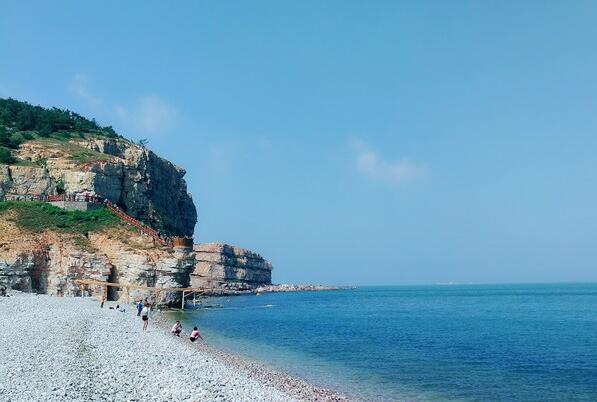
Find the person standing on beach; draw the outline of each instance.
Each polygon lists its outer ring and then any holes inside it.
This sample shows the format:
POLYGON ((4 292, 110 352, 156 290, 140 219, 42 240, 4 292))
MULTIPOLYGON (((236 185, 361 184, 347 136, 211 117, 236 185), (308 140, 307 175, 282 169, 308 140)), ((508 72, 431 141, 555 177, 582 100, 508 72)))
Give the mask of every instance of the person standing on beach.
POLYGON ((190 342, 195 342, 196 340, 200 338, 203 340, 203 339, 200 333, 199 332, 197 327, 196 326, 194 327, 189 339, 192 341, 190 342))
POLYGON ((149 303, 146 303, 144 307, 143 307, 141 311, 141 315, 143 322, 143 331, 145 331, 147 329, 149 317, 150 315, 151 307, 149 303))
POLYGON ((105 304, 106 299, 105 295, 101 294, 103 295, 100 298, 100 308, 103 308, 104 306, 104 302, 105 304))
POLYGON ((141 312, 144 306, 143 305, 142 300, 139 300, 138 304, 136 305, 137 309, 137 316, 140 316, 141 314, 141 312))

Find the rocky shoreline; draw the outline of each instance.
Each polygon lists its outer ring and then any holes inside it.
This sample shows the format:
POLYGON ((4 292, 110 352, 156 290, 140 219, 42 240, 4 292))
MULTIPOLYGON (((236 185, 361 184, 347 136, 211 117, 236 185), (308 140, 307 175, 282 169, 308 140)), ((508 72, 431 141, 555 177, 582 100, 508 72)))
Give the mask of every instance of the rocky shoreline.
POLYGON ((255 289, 256 293, 275 292, 292 292, 315 291, 326 291, 341 290, 350 289, 353 287, 345 287, 322 285, 304 285, 282 284, 277 285, 269 285, 261 286, 255 289))
POLYGON ((315 387, 301 380, 259 364, 203 344, 192 344, 184 337, 178 338, 171 335, 167 329, 170 323, 158 311, 153 315, 148 332, 141 332, 141 322, 130 305, 124 313, 108 307, 116 303, 108 303, 102 310, 94 299, 75 297, 57 297, 16 292, 9 298, 0 297, 0 379, 0 400, 15 401, 43 400, 48 401, 197 401, 204 400, 227 401, 250 400, 273 401, 345 401, 346 397, 331 391, 315 387))
POLYGON ((251 286, 244 283, 227 283, 222 285, 218 288, 207 289, 204 294, 207 296, 228 296, 252 294, 288 292, 300 292, 323 291, 336 291, 341 290, 352 289, 355 287, 341 286, 315 285, 303 285, 283 284, 271 285, 251 286))

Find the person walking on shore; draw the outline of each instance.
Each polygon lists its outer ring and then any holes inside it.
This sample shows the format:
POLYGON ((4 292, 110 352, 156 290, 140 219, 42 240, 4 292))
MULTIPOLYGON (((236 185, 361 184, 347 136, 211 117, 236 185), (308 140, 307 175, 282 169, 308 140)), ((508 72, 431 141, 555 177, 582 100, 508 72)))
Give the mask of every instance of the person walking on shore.
POLYGON ((173 326, 171 330, 172 333, 176 336, 180 337, 180 333, 182 332, 182 326, 179 320, 177 320, 175 324, 173 326))
POLYGON ((144 307, 142 308, 141 313, 141 317, 143 321, 143 331, 145 331, 147 329, 149 317, 150 315, 151 307, 149 303, 146 303, 144 307))
POLYGON ((139 300, 138 304, 136 305, 137 309, 137 316, 140 316, 141 314, 141 312, 144 306, 143 305, 142 300, 139 300))
POLYGON ((203 339, 200 333, 199 332, 198 328, 196 326, 194 327, 189 339, 192 341, 190 342, 195 342, 196 340, 200 338, 203 340, 203 339))

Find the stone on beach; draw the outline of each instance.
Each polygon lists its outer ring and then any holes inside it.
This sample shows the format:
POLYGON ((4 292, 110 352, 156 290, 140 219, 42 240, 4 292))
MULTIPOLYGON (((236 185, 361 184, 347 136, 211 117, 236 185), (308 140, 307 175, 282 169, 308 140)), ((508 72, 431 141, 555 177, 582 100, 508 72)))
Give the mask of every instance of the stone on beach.
POLYGON ((191 401, 209 400, 244 401, 341 400, 342 398, 280 373, 271 372, 264 367, 204 346, 191 344, 185 338, 174 337, 151 320, 148 332, 141 332, 141 324, 131 305, 124 313, 106 308, 100 309, 97 301, 87 298, 63 298, 14 292, 12 297, 0 299, 0 400, 21 401, 43 400, 48 401, 80 400, 85 401, 168 401, 172 400, 191 401), (281 383, 286 379, 290 384, 285 389, 281 383), (266 381, 271 374, 275 380, 266 381))

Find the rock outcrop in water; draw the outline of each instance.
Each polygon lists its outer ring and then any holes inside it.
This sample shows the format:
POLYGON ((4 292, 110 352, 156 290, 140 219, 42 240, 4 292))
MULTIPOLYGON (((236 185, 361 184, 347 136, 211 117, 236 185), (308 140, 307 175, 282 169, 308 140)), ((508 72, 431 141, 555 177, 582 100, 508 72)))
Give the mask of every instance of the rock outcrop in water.
POLYGON ((23 143, 15 153, 15 157, 29 165, 0 165, 0 199, 24 199, 28 196, 40 196, 56 194, 57 192, 74 193, 87 193, 104 197, 119 205, 126 213, 155 228, 170 234, 181 236, 192 236, 197 219, 195 207, 184 180, 185 170, 158 156, 146 148, 121 139, 88 138, 67 141, 49 140, 40 140, 23 143))
POLYGON ((194 270, 191 274, 191 283, 193 287, 204 287, 237 290, 253 289, 259 286, 271 284, 271 273, 273 268, 271 263, 258 254, 242 248, 220 243, 195 244, 194 248, 196 263, 194 270))

